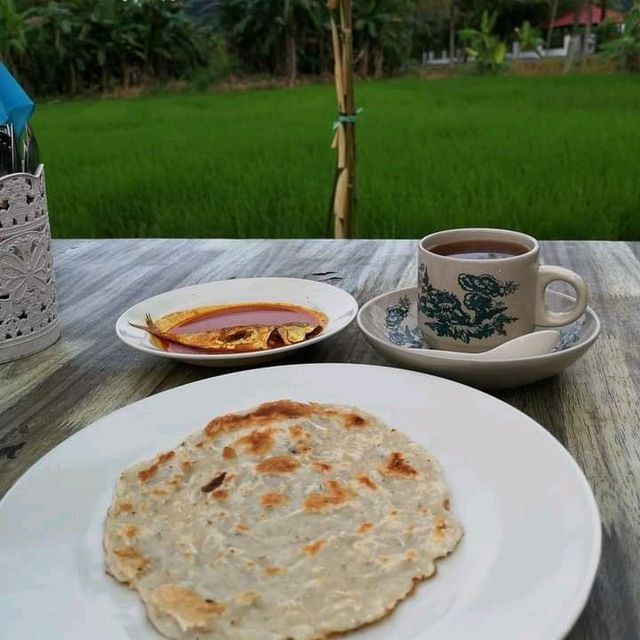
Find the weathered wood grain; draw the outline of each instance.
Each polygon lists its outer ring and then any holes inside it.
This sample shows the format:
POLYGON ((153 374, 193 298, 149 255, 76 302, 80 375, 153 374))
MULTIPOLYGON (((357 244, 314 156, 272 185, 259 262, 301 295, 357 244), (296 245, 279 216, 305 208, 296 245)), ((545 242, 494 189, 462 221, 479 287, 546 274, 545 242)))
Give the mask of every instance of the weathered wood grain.
MULTIPOLYGON (((154 393, 225 371, 171 363, 131 350, 114 338, 114 323, 120 313, 139 300, 179 286, 232 277, 267 276, 306 277, 335 284, 352 293, 362 303, 384 291, 415 282, 415 241, 249 240, 104 240, 54 242, 55 268, 58 281, 63 338, 47 351, 0 367, 0 496, 38 459, 64 439, 109 412, 154 393)), ((603 320, 603 335, 585 358, 558 377, 530 386, 498 394, 542 424, 575 456, 594 489, 603 520, 603 556, 596 583, 586 609, 568 638, 572 640, 640 639, 640 350, 640 243, 582 242, 544 242, 543 253, 546 262, 570 267, 582 274, 590 289, 591 303, 603 320)), ((387 364, 364 340, 355 323, 336 338, 295 353, 287 362, 349 362, 387 364)))

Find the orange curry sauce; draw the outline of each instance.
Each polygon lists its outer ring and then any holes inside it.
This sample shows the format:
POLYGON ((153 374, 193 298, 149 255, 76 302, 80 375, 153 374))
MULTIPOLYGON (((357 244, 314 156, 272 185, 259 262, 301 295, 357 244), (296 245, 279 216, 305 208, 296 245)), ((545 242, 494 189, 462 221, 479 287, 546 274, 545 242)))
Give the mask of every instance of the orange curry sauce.
MULTIPOLYGON (((273 326, 297 323, 319 325, 324 329, 327 323, 327 317, 321 312, 301 306, 270 302, 221 305, 216 307, 203 307, 194 309, 169 329, 167 333, 178 333, 183 334, 212 331, 218 329, 248 326, 273 326)), ((188 354, 201 353, 211 353, 211 351, 186 346, 164 340, 155 336, 151 336, 152 343, 168 352, 188 354)))

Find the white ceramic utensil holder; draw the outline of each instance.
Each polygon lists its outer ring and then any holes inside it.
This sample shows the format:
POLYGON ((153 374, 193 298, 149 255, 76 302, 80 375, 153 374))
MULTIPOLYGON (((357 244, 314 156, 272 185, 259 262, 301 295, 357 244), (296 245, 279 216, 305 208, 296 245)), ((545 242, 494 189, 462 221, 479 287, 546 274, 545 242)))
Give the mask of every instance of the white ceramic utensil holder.
POLYGON ((57 299, 50 244, 51 240, 43 165, 39 165, 35 174, 17 173, 0 177, 0 364, 27 356, 48 347, 60 337, 60 330, 57 312, 57 299))

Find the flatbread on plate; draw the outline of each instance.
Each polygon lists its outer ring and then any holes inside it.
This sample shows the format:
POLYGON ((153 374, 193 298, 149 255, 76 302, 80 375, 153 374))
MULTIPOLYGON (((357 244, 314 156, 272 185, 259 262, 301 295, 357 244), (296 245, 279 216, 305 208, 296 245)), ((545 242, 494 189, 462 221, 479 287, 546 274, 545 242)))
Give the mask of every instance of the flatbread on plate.
POLYGON ((108 573, 137 590, 155 627, 167 637, 178 640, 317 640, 331 633, 352 630, 386 616, 412 591, 416 582, 434 574, 436 559, 451 553, 462 535, 462 527, 450 512, 450 497, 438 462, 425 449, 371 415, 352 407, 300 403, 284 400, 261 405, 243 414, 229 414, 215 419, 171 450, 129 468, 120 477, 106 519, 104 541, 108 573))

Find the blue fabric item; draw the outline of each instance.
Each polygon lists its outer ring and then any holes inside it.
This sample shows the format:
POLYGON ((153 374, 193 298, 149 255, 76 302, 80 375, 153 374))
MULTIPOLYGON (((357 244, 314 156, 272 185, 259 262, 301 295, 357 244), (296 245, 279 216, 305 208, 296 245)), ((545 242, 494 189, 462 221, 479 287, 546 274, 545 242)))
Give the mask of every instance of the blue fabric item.
POLYGON ((34 109, 34 103, 24 91, 4 65, 0 62, 0 124, 12 123, 14 127, 15 135, 20 136, 34 109))

